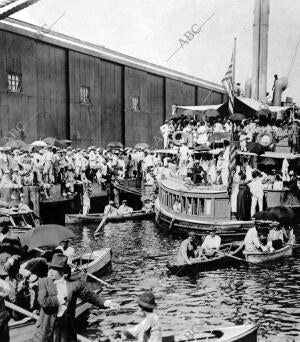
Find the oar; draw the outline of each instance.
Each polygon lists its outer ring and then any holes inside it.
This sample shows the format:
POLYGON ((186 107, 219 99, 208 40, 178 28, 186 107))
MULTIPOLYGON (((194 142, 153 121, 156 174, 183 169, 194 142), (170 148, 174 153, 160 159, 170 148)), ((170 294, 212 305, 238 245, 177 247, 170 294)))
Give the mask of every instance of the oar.
POLYGON ((224 253, 220 251, 216 251, 219 253, 225 256, 238 260, 245 263, 257 266, 263 268, 267 267, 266 266, 251 262, 241 258, 234 256, 233 255, 224 253))
POLYGON ((162 257, 170 256, 170 253, 166 254, 152 255, 148 255, 142 257, 145 259, 154 259, 162 257))
MULTIPOLYGON (((40 319, 39 318, 39 316, 33 313, 18 306, 10 302, 6 301, 5 302, 5 306, 15 311, 17 311, 22 314, 28 317, 34 318, 36 320, 40 319)), ((77 334, 77 337, 79 341, 86 342, 90 342, 90 339, 87 338, 79 334, 77 334)))
POLYGON ((86 272, 87 276, 88 276, 107 286, 110 287, 114 288, 115 286, 112 285, 104 281, 90 273, 86 272))
POLYGON ((102 219, 95 232, 94 231, 94 235, 97 235, 101 228, 103 228, 106 223, 108 216, 109 215, 105 214, 102 219))

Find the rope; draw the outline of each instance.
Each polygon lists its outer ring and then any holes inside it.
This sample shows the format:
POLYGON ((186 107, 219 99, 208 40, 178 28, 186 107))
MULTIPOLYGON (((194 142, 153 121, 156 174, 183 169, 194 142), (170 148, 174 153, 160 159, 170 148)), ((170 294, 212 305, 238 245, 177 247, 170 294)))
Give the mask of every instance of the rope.
POLYGON ((300 43, 300 35, 295 49, 295 50, 294 54, 292 58, 291 64, 288 72, 288 79, 290 75, 294 65, 297 54, 298 47, 300 43))

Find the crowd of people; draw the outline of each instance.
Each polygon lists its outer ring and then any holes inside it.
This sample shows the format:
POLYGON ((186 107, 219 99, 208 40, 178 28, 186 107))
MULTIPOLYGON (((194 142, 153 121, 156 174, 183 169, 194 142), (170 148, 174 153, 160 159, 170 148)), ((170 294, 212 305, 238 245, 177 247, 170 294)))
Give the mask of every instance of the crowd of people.
POLYGON ((269 118, 262 113, 259 117, 253 118, 242 118, 237 117, 238 120, 230 120, 227 118, 223 119, 219 118, 214 118, 210 120, 203 119, 197 119, 186 116, 183 114, 178 118, 166 120, 164 124, 160 128, 164 143, 164 148, 178 148, 184 141, 191 149, 200 146, 213 146, 215 142, 221 139, 216 133, 224 133, 229 135, 231 140, 237 142, 241 151, 247 151, 247 144, 251 142, 255 142, 258 136, 263 133, 270 133, 270 148, 274 148, 276 143, 280 141, 283 137, 288 137, 290 145, 296 153, 299 151, 299 120, 295 119, 293 122, 289 121, 289 117, 282 119, 269 118))

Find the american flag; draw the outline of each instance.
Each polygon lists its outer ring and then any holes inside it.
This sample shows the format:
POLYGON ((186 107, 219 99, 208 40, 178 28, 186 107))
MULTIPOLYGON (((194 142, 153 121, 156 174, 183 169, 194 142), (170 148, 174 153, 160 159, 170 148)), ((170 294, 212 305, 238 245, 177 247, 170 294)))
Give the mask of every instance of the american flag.
POLYGON ((226 73, 222 80, 222 83, 229 97, 229 110, 230 114, 233 114, 234 112, 234 90, 233 71, 234 53, 233 51, 230 64, 226 73))
POLYGON ((237 155, 236 146, 234 143, 231 143, 229 153, 229 162, 228 166, 229 170, 228 189, 228 193, 231 194, 231 190, 233 179, 233 172, 236 168, 236 159, 237 155))
POLYGON ((0 20, 2 20, 25 8, 30 6, 39 1, 41 0, 0 0, 0 20))

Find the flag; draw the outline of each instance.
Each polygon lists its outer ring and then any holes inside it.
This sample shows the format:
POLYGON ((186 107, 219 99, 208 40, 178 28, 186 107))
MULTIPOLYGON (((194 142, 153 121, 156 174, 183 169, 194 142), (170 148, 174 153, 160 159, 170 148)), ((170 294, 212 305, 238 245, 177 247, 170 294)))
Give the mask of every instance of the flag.
POLYGON ((237 152, 236 145, 232 143, 230 146, 229 155, 229 161, 228 165, 229 171, 228 188, 228 194, 231 194, 231 190, 233 179, 233 171, 235 171, 236 167, 236 162, 237 152))
POLYGON ((229 97, 229 111, 230 115, 234 113, 234 87, 233 74, 233 70, 234 64, 233 66, 234 53, 232 53, 231 61, 227 71, 225 74, 225 75, 222 80, 222 83, 229 97))
POLYGON ((32 5, 41 0, 0 0, 0 20, 2 20, 19 11, 32 5))

